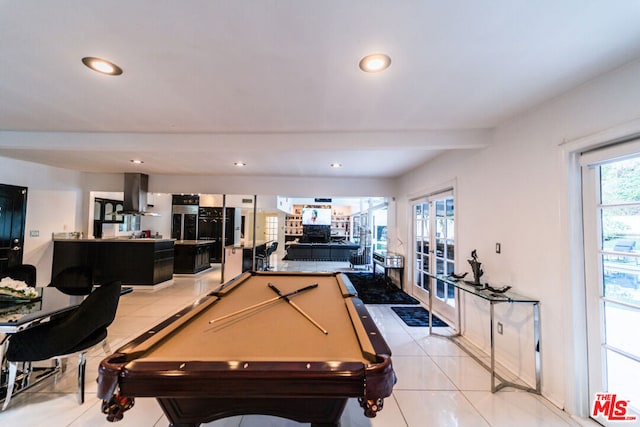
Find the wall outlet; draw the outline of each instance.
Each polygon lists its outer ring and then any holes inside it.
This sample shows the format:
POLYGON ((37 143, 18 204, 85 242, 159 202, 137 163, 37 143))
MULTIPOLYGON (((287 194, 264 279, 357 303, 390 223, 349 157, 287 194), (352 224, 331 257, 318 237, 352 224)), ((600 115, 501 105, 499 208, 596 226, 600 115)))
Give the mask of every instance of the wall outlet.
POLYGON ((30 237, 39 237, 39 230, 30 230, 30 237))
POLYGON ((501 245, 500 243, 496 243, 495 249, 496 253, 500 254, 501 252, 501 245))
POLYGON ((503 324, 500 322, 498 322, 497 325, 497 333, 501 335, 503 334, 503 324))

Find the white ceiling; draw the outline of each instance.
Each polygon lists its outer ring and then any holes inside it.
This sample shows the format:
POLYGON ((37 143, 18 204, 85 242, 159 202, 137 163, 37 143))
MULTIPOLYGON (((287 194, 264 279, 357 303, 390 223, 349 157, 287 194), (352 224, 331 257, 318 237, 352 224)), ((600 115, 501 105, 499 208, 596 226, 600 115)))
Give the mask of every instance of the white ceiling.
POLYGON ((178 0, 58 0, 54 2, 0 0, 0 155, 84 171, 107 172, 141 171, 146 173, 305 176, 397 176, 448 149, 467 149, 486 146, 488 130, 504 121, 597 76, 640 57, 640 2, 633 0, 390 0, 178 0), (357 69, 362 56, 379 51, 392 57, 392 66, 384 73, 366 74, 357 69), (83 66, 81 57, 96 56, 112 60, 125 70, 120 77, 99 75, 83 66), (128 160, 142 158, 145 163, 136 169, 128 160), (342 162, 343 169, 329 169, 330 162, 342 162), (233 168, 233 161, 247 162, 244 169, 233 168))

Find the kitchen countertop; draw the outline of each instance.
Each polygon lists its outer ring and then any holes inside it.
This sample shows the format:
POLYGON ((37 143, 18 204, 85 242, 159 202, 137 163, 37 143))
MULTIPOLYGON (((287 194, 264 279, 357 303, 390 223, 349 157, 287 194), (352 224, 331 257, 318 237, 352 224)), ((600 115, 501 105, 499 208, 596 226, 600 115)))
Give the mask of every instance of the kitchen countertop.
POLYGON ((203 239, 205 240, 177 240, 175 241, 175 245, 199 245, 212 244, 216 244, 217 242, 213 240, 209 240, 203 239))
POLYGON ((175 239, 165 238, 136 238, 134 239, 126 237, 117 237, 115 238, 105 238, 101 239, 89 238, 72 239, 64 238, 54 238, 53 241, 74 242, 90 242, 94 243, 115 242, 126 242, 139 243, 162 242, 175 241, 175 239))
MULTIPOLYGON (((224 247, 228 248, 239 248, 252 249, 253 247, 253 242, 249 242, 248 244, 232 245, 228 245, 224 247)), ((257 247, 268 244, 274 242, 273 240, 263 241, 265 240, 258 240, 260 241, 256 241, 256 247, 257 247)))

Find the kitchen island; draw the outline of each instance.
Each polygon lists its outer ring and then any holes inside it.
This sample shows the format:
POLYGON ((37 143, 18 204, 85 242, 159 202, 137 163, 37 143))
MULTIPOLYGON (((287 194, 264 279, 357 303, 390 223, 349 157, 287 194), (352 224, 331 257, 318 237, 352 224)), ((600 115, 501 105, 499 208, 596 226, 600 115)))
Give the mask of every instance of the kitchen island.
POLYGON ((68 239, 54 240, 54 246, 52 270, 52 278, 67 267, 87 265, 92 268, 94 281, 98 284, 105 283, 115 280, 120 280, 123 285, 154 285, 172 279, 174 267, 174 247, 175 239, 138 238, 136 239, 115 238, 111 239, 68 239))
POLYGON ((176 274, 195 274, 202 271, 211 268, 210 260, 212 256, 214 245, 220 244, 211 240, 176 240, 174 244, 174 267, 173 272, 176 274))

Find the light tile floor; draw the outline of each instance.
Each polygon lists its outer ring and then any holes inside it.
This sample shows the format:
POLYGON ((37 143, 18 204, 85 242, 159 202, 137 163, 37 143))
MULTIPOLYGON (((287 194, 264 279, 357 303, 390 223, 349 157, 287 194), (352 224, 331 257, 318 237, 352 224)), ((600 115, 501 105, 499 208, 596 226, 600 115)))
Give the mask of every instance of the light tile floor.
MULTIPOLYGON (((373 419, 365 418, 355 399, 350 400, 341 420, 342 427, 413 427, 434 426, 439 427, 522 426, 578 426, 575 421, 540 396, 520 391, 505 390, 492 394, 489 388, 490 378, 488 372, 446 338, 428 335, 428 328, 409 328, 385 305, 369 305, 368 308, 392 349, 394 366, 398 379, 392 396, 386 399, 384 409, 373 419)), ((68 370, 54 381, 49 381, 14 397, 6 411, 0 414, 0 426, 45 426, 50 427, 113 426, 100 411, 100 400, 95 396, 97 367, 105 354, 99 345, 89 353, 87 369, 86 402, 78 406, 75 393, 76 387, 75 358, 69 359, 68 370)), ((184 275, 176 276, 170 285, 151 290, 139 287, 121 298, 115 322, 109 329, 108 343, 113 350, 220 284, 220 267, 215 268, 193 276, 184 275)), ((153 427, 170 425, 153 398, 137 398, 134 406, 116 426, 153 427)), ((209 423, 205 427, 292 427, 306 425, 279 418, 263 416, 244 416, 228 418, 209 423)), ((274 259, 272 264, 276 270, 319 271, 348 270, 348 263, 302 262, 280 261, 274 259)))

